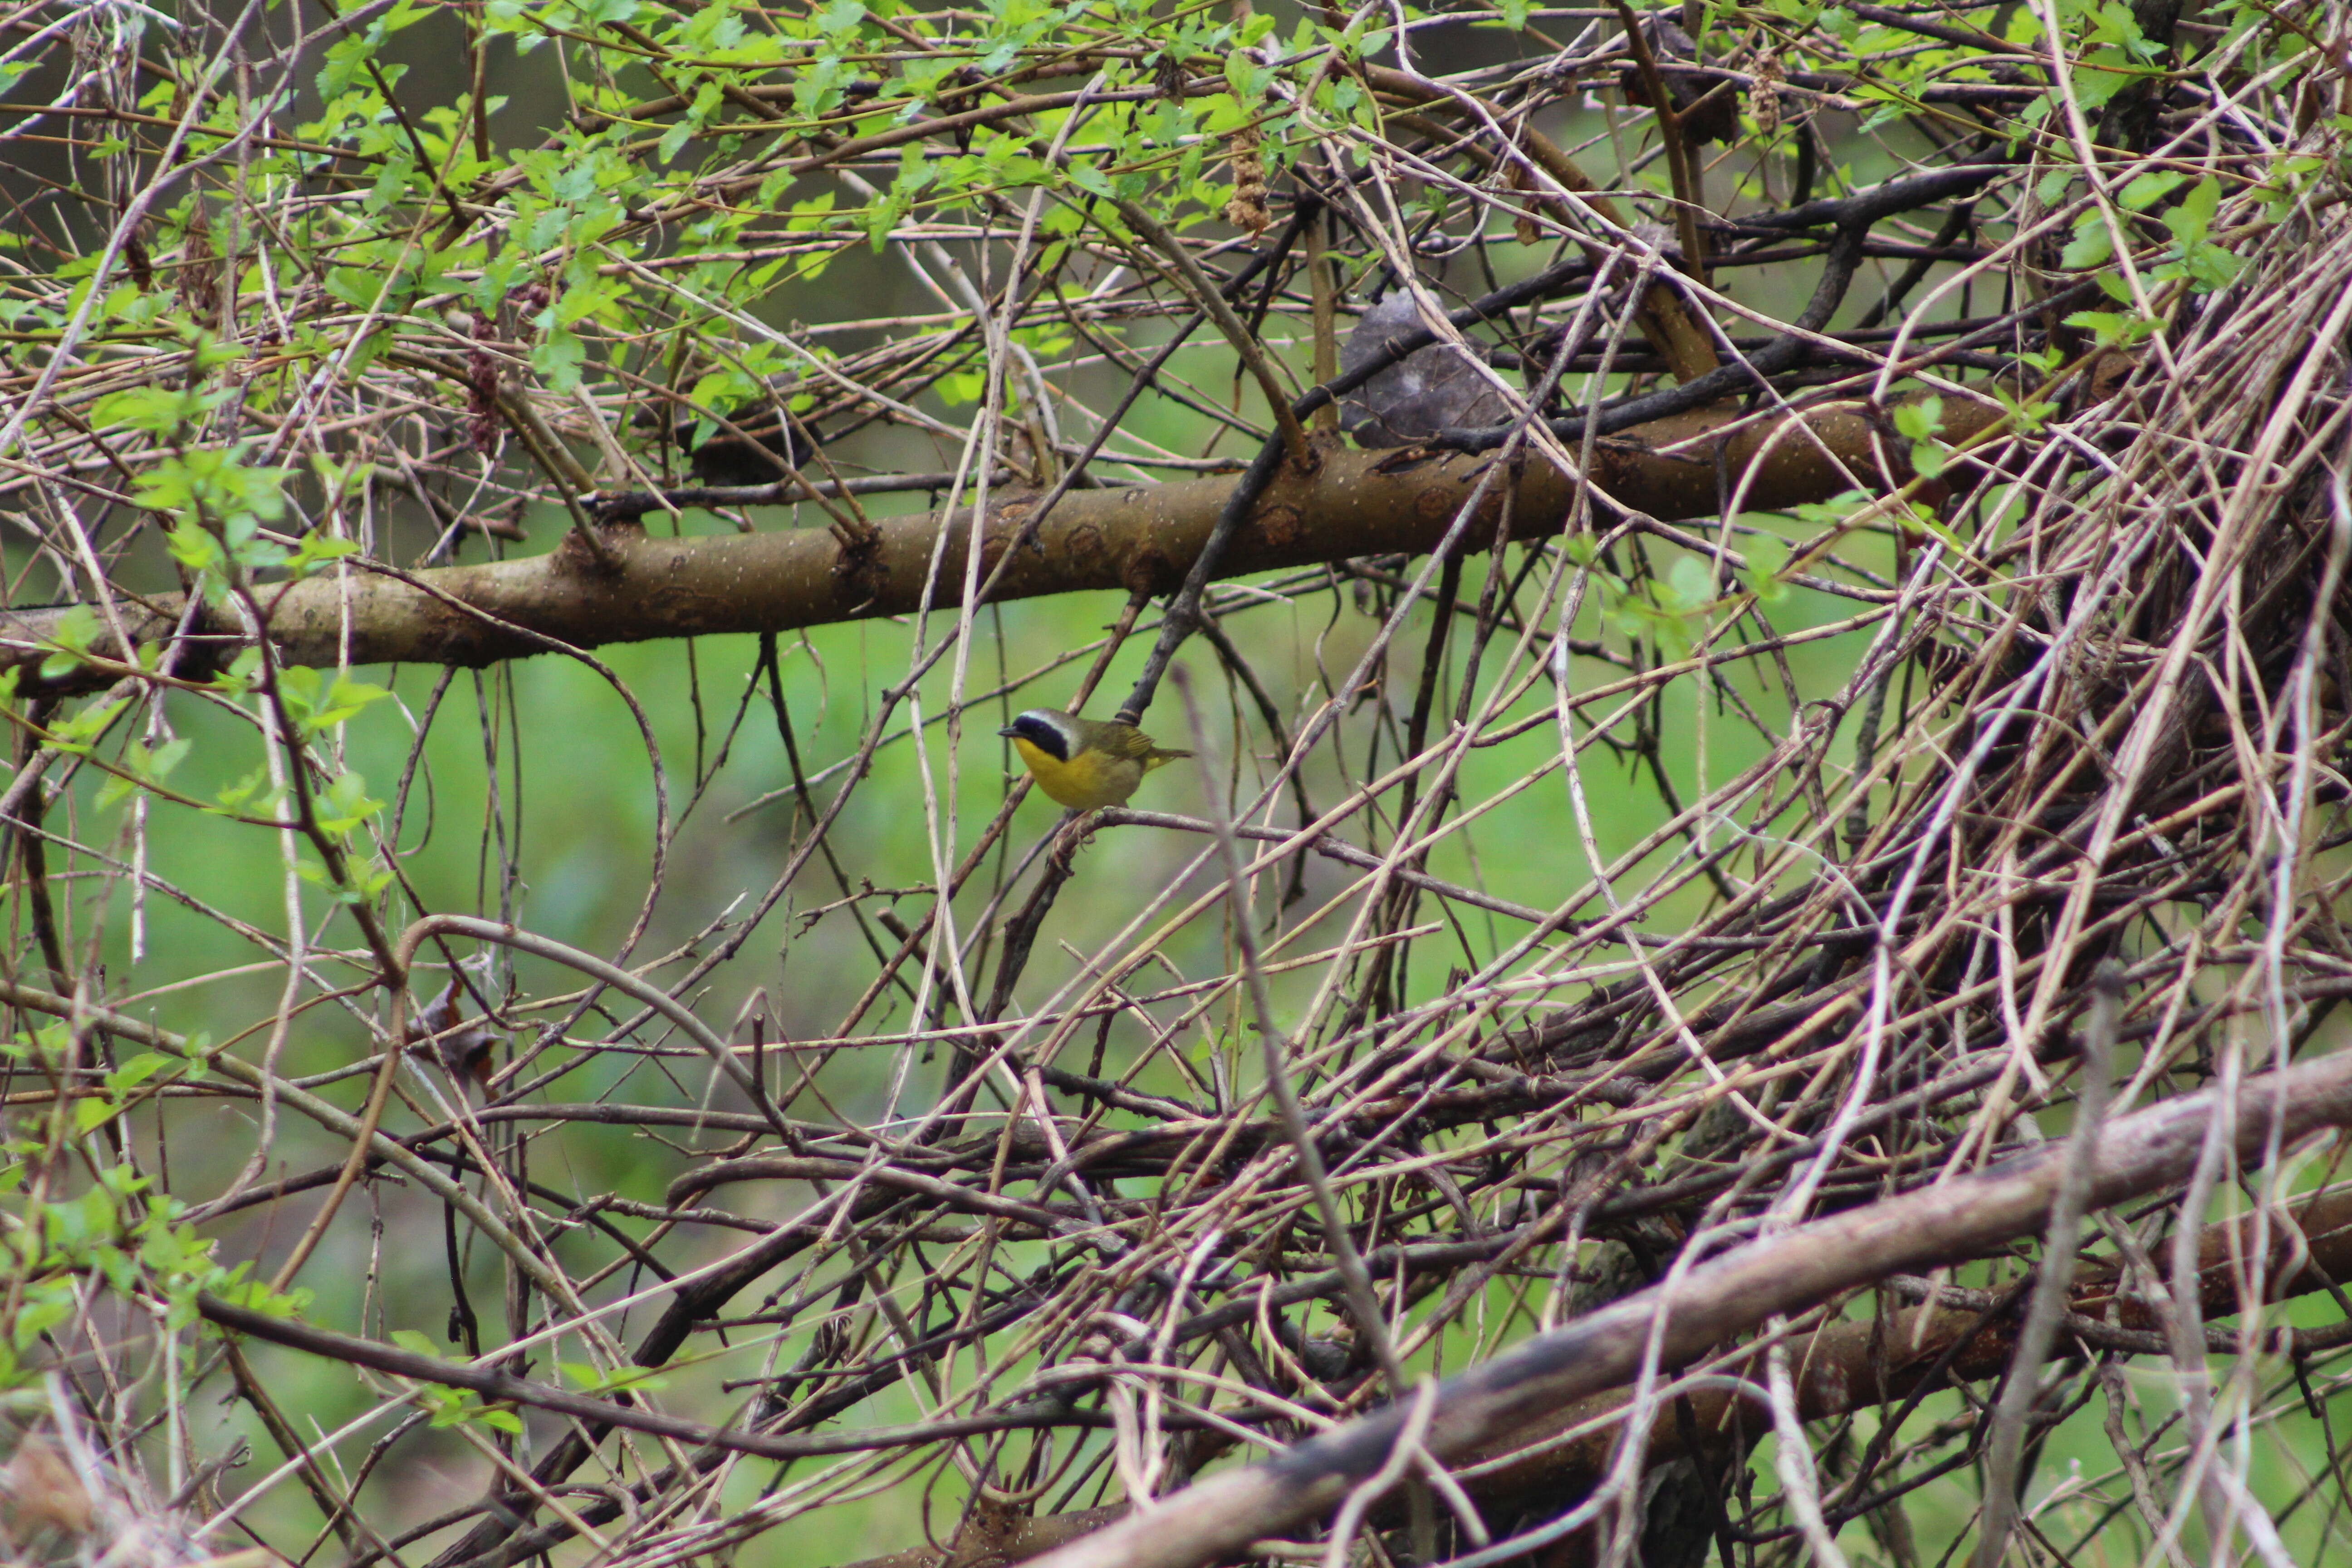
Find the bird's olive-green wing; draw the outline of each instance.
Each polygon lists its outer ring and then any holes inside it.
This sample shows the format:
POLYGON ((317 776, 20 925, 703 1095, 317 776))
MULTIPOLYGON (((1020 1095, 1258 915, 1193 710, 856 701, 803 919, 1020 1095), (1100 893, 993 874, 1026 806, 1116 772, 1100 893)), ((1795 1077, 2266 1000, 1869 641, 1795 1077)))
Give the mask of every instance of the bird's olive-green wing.
POLYGON ((1123 760, 1133 760, 1152 766, 1192 755, 1189 752, 1161 748, 1150 736, 1134 726, 1107 722, 1094 738, 1094 744, 1111 756, 1123 760))
POLYGON ((1119 723, 1106 723, 1094 738, 1094 743, 1109 755, 1119 759, 1140 761, 1150 756, 1156 748, 1150 738, 1134 726, 1119 723))

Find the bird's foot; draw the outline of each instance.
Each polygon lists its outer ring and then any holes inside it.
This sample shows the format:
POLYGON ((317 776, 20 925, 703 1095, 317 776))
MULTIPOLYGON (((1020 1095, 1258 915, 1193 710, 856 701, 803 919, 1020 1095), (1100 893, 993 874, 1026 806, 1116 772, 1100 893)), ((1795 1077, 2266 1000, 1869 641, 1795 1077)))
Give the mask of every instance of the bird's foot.
POLYGON ((1076 855, 1090 842, 1100 819, 1099 810, 1071 811, 1059 832, 1053 854, 1065 874, 1068 873, 1076 855))

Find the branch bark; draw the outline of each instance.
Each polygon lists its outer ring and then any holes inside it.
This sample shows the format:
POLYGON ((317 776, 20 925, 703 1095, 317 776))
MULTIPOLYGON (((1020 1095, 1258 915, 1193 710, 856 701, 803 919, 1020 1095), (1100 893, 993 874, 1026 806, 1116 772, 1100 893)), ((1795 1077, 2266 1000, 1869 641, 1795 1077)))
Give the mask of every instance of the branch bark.
MULTIPOLYGON (((280 664, 323 667, 394 662, 478 667, 534 653, 685 637, 780 631, 956 605, 974 525, 969 508, 880 521, 860 540, 814 528, 688 539, 654 539, 634 525, 604 528, 602 561, 572 534, 555 551, 526 559, 404 573, 352 561, 329 574, 270 590, 269 627, 280 664), (934 549, 944 528, 946 546, 934 572, 934 549)), ((1215 569, 1219 578, 1376 554, 1423 552, 1435 546, 1492 460, 1479 455, 1333 451, 1313 474, 1278 474, 1215 569)), ((1727 440, 1720 468, 1704 439, 1738 416, 1715 409, 1654 421, 1600 444, 1589 479, 1621 505, 1665 520, 1714 515, 1720 494, 1766 452, 1748 504, 1764 510, 1825 499, 1877 469, 1869 416, 1848 403, 1805 416, 1819 440, 1773 439, 1776 425, 1755 425, 1727 440)), ((1003 601, 1089 590, 1174 591, 1208 539, 1235 480, 1223 478, 1067 494, 1013 557, 990 597, 1003 601)), ((80 668, 47 680, 38 673, 72 605, 0 612, 0 668, 22 668, 25 690, 86 690, 134 672, 125 651, 103 640, 80 668)), ((1508 491, 1514 538, 1557 533, 1574 501, 1575 484, 1547 464, 1528 463, 1510 483, 1489 486, 1474 539, 1489 539, 1508 491)), ((992 508, 979 533, 985 579, 1021 534, 1034 500, 1014 496, 992 508)), ((134 643, 169 637, 184 608, 183 595, 170 593, 120 605, 134 643)), ((206 608, 197 616, 191 644, 224 663, 248 637, 229 614, 206 608)), ((1961 441, 1996 416, 1988 405, 1947 409, 1947 437, 1961 441)))

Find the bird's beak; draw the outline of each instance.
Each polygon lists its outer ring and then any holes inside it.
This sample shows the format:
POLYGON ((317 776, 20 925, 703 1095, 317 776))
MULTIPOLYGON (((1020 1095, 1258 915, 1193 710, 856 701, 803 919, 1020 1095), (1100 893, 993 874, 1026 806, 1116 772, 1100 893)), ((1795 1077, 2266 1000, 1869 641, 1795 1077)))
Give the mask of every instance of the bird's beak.
POLYGON ((1014 736, 1016 732, 1013 727, 1008 726, 1001 729, 995 732, 999 737, 1011 738, 1014 736))

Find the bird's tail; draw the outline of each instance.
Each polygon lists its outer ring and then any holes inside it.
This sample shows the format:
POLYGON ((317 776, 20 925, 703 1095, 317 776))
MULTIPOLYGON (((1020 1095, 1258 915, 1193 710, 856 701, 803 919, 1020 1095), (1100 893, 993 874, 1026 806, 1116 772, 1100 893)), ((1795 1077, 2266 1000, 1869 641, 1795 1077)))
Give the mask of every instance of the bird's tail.
POLYGON ((1158 748, 1147 759, 1146 772, 1174 761, 1192 758, 1194 754, 1189 751, 1158 748))

